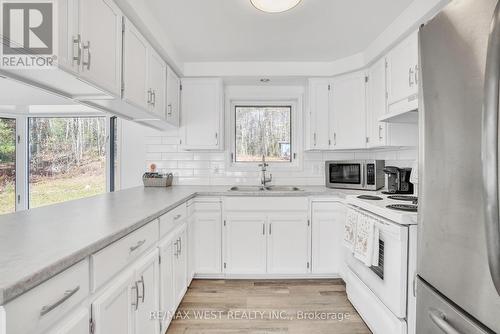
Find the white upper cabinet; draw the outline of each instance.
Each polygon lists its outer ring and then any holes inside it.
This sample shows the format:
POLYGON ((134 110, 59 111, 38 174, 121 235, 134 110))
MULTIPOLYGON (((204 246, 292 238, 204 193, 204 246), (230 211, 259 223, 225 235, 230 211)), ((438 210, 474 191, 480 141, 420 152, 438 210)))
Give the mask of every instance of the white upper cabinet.
POLYGON ((152 112, 156 115, 162 119, 166 119, 166 92, 167 66, 164 60, 151 48, 149 50, 149 80, 150 100, 149 107, 152 112))
POLYGON ((378 61, 369 69, 368 75, 367 98, 367 126, 368 148, 399 146, 416 146, 418 139, 418 124, 401 124, 378 122, 379 119, 388 113, 387 99, 386 68, 386 59, 383 58, 378 61))
POLYGON ((139 108, 151 112, 151 118, 166 119, 166 95, 167 65, 163 60, 131 22, 125 20, 124 35, 124 53, 123 51, 124 65, 123 98, 126 102, 130 103, 139 108))
POLYGON ((333 120, 333 149, 360 149, 366 147, 366 117, 366 80, 364 72, 359 72, 336 78, 333 81, 331 110, 332 114, 330 116, 333 120))
POLYGON ((169 67, 167 65, 167 84, 166 107, 166 121, 172 125, 178 127, 180 118, 180 84, 181 86, 180 80, 176 73, 169 67))
POLYGON ((309 142, 309 148, 312 150, 326 150, 331 148, 330 108, 331 98, 331 83, 329 79, 310 79, 308 87, 309 91, 309 123, 310 127, 309 142))
POLYGON ((124 63, 123 94, 123 100, 140 108, 146 109, 149 107, 148 84, 148 54, 149 44, 139 31, 128 21, 126 20, 124 30, 124 46, 123 59, 124 63))
POLYGON ((387 75, 388 97, 388 108, 389 113, 395 113, 413 110, 418 108, 418 32, 414 32, 388 53, 387 58, 387 75))
POLYGON ((182 148, 186 150, 219 150, 223 148, 222 127, 223 99, 223 85, 221 79, 204 79, 191 78, 182 80, 181 103, 181 107, 182 113, 181 120, 184 137, 182 144, 182 148))
POLYGON ((109 0, 80 0, 80 10, 79 21, 81 41, 81 76, 90 82, 109 91, 114 95, 119 97, 121 94, 121 65, 122 43, 122 15, 120 11, 113 1, 109 0))

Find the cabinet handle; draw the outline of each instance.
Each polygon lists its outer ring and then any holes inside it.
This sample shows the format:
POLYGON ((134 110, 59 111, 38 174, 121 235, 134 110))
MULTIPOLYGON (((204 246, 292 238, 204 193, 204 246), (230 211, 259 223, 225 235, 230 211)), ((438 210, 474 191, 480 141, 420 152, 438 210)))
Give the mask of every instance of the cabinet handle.
POLYGON ((146 239, 139 241, 135 246, 131 246, 129 249, 130 253, 131 253, 140 248, 146 241, 146 239))
POLYGON ((151 104, 152 98, 152 90, 150 89, 148 89, 147 94, 147 103, 148 105, 151 104))
POLYGON ((155 90, 152 90, 152 102, 151 102, 153 106, 154 107, 155 107, 156 101, 156 94, 155 90))
POLYGON ((412 79, 412 78, 414 74, 414 72, 411 66, 409 69, 408 77, 409 79, 409 86, 412 87, 414 83, 412 79))
MULTIPOLYGON (((81 35, 79 33, 77 36, 73 38, 73 45, 74 47, 76 45, 78 50, 77 52, 77 56, 73 56, 73 63, 76 62, 79 67, 81 65, 82 49, 81 35)), ((73 54, 75 50, 73 46, 73 54)))
POLYGON ((54 303, 49 305, 43 306, 40 312, 40 316, 43 316, 50 312, 62 304, 70 298, 80 290, 80 285, 75 288, 70 290, 65 291, 63 296, 55 302, 54 303))
POLYGON ((272 233, 272 223, 270 223, 269 226, 269 235, 273 234, 272 233))
POLYGON ((415 71, 414 76, 415 80, 415 84, 418 85, 419 81, 419 66, 417 65, 415 65, 415 71))
POLYGON ((167 112, 168 116, 171 116, 172 114, 172 105, 170 104, 168 104, 168 111, 167 112))
POLYGON ((337 145, 336 132, 334 134, 334 146, 336 146, 337 145))
POLYGON ((183 239, 179 238, 179 245, 178 243, 179 247, 179 255, 182 255, 182 240, 183 239))
POLYGON ((92 58, 91 51, 91 46, 90 41, 87 41, 87 45, 83 45, 83 49, 82 54, 83 52, 83 59, 85 50, 87 50, 87 56, 88 54, 87 61, 84 60, 82 64, 83 64, 83 69, 85 69, 85 66, 90 72, 91 66, 91 56, 92 58))
POLYGON ((314 143, 315 148, 317 145, 317 135, 318 134, 314 133, 313 137, 314 143))
POLYGON ((382 132, 383 128, 380 124, 379 127, 379 140, 382 140, 383 139, 382 132))
POLYGON ((138 308, 139 301, 138 288, 138 283, 137 280, 134 284, 134 287, 133 285, 132 290, 135 290, 135 304, 133 301, 132 306, 136 308, 134 309, 137 310, 138 308))
MULTIPOLYGON (((145 287, 144 278, 142 274, 141 276, 141 280, 137 282, 140 283, 141 283, 142 287, 142 296, 138 297, 138 299, 141 298, 143 304, 145 300, 145 287)), ((137 291, 138 293, 138 290, 137 291)))
POLYGON ((180 214, 176 215, 173 219, 174 221, 177 220, 183 216, 180 214))
POLYGON ((179 240, 176 240, 175 244, 174 242, 175 250, 174 256, 177 258, 178 258, 178 244, 179 240))
POLYGON ((215 133, 216 145, 219 145, 219 137, 217 132, 215 133))
POLYGON ((265 223, 263 223, 262 228, 263 226, 262 233, 264 236, 265 234, 265 223))

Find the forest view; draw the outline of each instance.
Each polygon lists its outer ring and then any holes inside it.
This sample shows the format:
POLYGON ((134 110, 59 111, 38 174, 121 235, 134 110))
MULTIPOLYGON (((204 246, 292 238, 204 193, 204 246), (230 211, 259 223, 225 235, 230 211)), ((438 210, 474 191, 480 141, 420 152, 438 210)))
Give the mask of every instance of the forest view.
MULTIPOLYGON (((28 159, 29 163, 29 204, 30 208, 86 197, 105 192, 106 188, 105 176, 106 144, 105 117, 94 117, 92 118, 30 118, 28 123, 29 139, 28 159)), ((15 181, 15 160, 16 138, 15 119, 0 119, 0 213, 6 213, 15 211, 15 200, 16 196, 15 181)))
POLYGON ((105 192, 106 187, 105 178, 106 143, 105 118, 100 117, 92 118, 30 118, 29 125, 29 158, 29 167, 30 173, 29 182, 30 204, 31 208, 64 201, 86 197, 105 192))
POLYGON ((237 106, 235 110, 236 116, 236 140, 235 142, 236 150, 235 162, 250 162, 261 161, 264 154, 266 161, 283 162, 291 162, 291 106, 237 106))

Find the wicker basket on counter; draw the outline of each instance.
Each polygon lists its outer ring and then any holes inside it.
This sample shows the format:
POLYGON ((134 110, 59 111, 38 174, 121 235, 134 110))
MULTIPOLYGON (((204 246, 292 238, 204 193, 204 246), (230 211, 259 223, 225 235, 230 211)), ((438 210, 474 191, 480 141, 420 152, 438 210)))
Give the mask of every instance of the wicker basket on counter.
POLYGON ((144 186, 147 187, 168 187, 172 185, 173 178, 173 174, 171 173, 162 175, 157 173, 145 173, 142 178, 144 186))

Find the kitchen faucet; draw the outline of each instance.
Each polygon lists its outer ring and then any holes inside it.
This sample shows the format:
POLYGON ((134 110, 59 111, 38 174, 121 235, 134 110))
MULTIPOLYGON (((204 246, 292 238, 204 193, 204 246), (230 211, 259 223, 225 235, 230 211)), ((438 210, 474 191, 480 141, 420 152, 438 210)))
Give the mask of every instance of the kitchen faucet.
POLYGON ((262 158, 262 163, 258 165, 261 167, 261 185, 265 187, 267 183, 273 182, 272 181, 272 174, 269 175, 269 179, 266 175, 267 167, 269 166, 267 162, 266 164, 265 157, 265 155, 263 155, 262 158))

